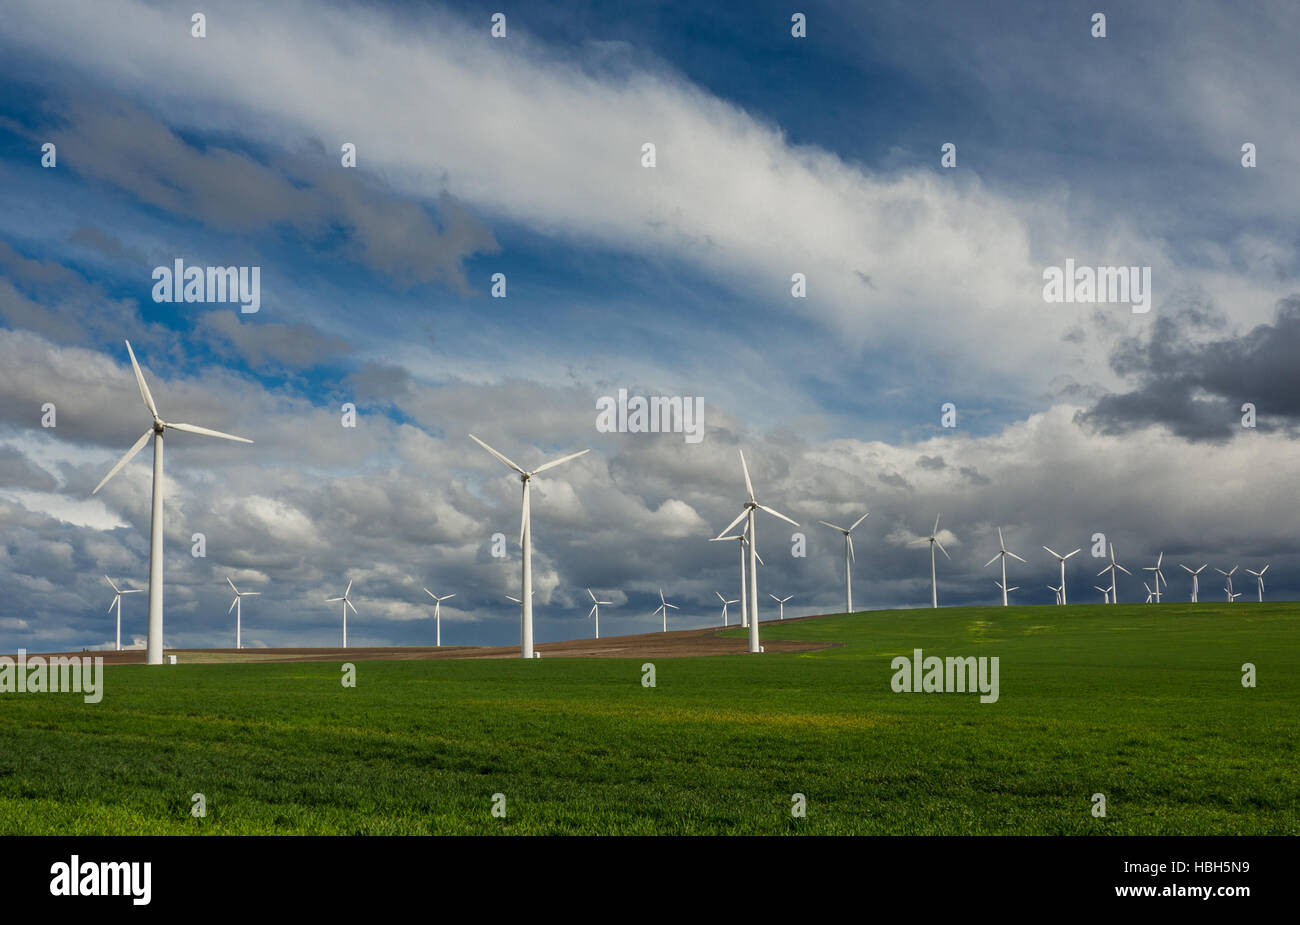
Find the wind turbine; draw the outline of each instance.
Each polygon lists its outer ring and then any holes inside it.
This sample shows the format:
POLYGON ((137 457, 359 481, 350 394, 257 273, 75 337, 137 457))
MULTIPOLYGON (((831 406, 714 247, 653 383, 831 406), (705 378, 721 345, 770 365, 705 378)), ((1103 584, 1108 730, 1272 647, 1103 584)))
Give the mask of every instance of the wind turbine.
POLYGON ((343 615, 342 630, 342 647, 347 649, 347 630, 346 621, 348 608, 351 607, 354 613, 357 613, 356 609, 350 600, 350 591, 353 581, 349 580, 343 596, 329 599, 325 602, 343 602, 342 617, 343 615))
POLYGON ((1267 564, 1258 572, 1248 569, 1245 570, 1250 574, 1256 577, 1258 589, 1258 598, 1259 602, 1262 602, 1263 589, 1263 576, 1270 566, 1267 564))
POLYGON ((1054 587, 1049 585, 1047 588, 1055 593, 1055 603, 1058 605, 1062 604, 1061 587, 1054 587))
MULTIPOLYGON (((711 538, 710 542, 739 540, 740 544, 740 590, 741 596, 740 601, 742 608, 742 627, 749 627, 747 599, 748 593, 746 578, 746 566, 747 548, 750 544, 744 530, 742 533, 733 535, 711 538)), ((755 553, 758 564, 765 565, 760 555, 755 553)))
POLYGON ((600 601, 596 599, 590 588, 587 588, 588 592, 593 602, 593 606, 588 614, 589 618, 594 616, 595 620, 595 638, 599 640, 599 608, 600 604, 611 605, 612 602, 606 601, 600 601))
POLYGON ((843 534, 845 543, 846 583, 845 589, 846 599, 845 613, 852 613, 851 572, 851 563, 855 562, 855 556, 850 533, 869 515, 869 512, 864 514, 848 528, 843 528, 825 521, 818 521, 823 525, 839 531, 843 534))
POLYGON ((722 617, 724 621, 724 627, 729 625, 728 622, 728 606, 731 604, 739 603, 739 600, 727 600, 719 593, 715 591, 715 595, 717 595, 722 604, 722 617))
POLYGON ((1110 604, 1110 588, 1103 588, 1099 586, 1094 586, 1097 590, 1102 592, 1104 597, 1104 603, 1110 604))
POLYGON ((1184 565, 1179 565, 1192 576, 1192 586, 1191 603, 1198 603, 1198 577, 1200 573, 1208 565, 1204 564, 1195 570, 1193 570, 1184 565))
POLYGON ((1131 573, 1122 566, 1116 563, 1114 555, 1113 544, 1109 545, 1110 560, 1109 565, 1099 572, 1098 576, 1110 572, 1111 579, 1110 592, 1110 599, 1109 603, 1117 603, 1117 591, 1116 570, 1123 572, 1131 577, 1131 573))
POLYGON ((784 598, 778 598, 774 595, 768 594, 772 599, 778 602, 779 606, 779 619, 783 621, 783 609, 784 603, 792 599, 793 595, 788 596, 784 598))
POLYGON ((143 589, 119 589, 117 585, 107 576, 104 577, 115 592, 115 597, 107 611, 112 612, 116 606, 117 613, 116 626, 116 650, 121 651, 120 633, 121 615, 121 597, 123 594, 138 593, 143 593, 143 589))
POLYGON ((1229 596, 1229 603, 1232 599, 1232 576, 1237 571, 1238 566, 1234 565, 1231 570, 1227 571, 1226 572, 1216 567, 1216 571, 1225 576, 1226 580, 1226 589, 1229 596))
POLYGON ((936 519, 934 528, 928 538, 922 538, 912 541, 912 545, 926 542, 930 543, 932 581, 932 607, 937 608, 937 582, 935 566, 935 546, 937 545, 947 558, 951 558, 937 538, 939 515, 936 519))
POLYGON ((243 596, 257 596, 261 592, 240 592, 233 584, 233 582, 228 575, 227 580, 235 594, 235 598, 228 610, 228 614, 232 609, 236 614, 236 649, 242 649, 241 632, 241 601, 243 596))
POLYGON ((1006 584, 1006 557, 1010 556, 1026 564, 1026 560, 1006 549, 1001 527, 998 527, 1000 552, 987 562, 985 568, 1001 558, 1001 581, 998 586, 1002 591, 1003 607, 1008 606, 1008 599, 1007 595, 1009 590, 1016 590, 1017 588, 1007 589, 1006 584))
POLYGON ((532 571, 531 564, 530 481, 534 476, 587 453, 588 449, 573 453, 544 464, 532 471, 526 471, 471 433, 469 437, 503 463, 518 473, 522 483, 522 509, 520 537, 522 568, 521 635, 521 658, 533 659, 532 571))
POLYGON ((663 617, 663 632, 667 633, 666 619, 667 615, 665 611, 669 608, 674 609, 679 609, 674 605, 670 604, 665 601, 662 589, 660 589, 661 606, 656 608, 652 615, 657 615, 662 613, 663 617))
POLYGON ((440 597, 434 594, 426 588, 423 588, 426 592, 435 602, 436 645, 437 647, 441 647, 440 636, 440 605, 442 601, 455 597, 455 593, 440 597))
POLYGON ((1148 584, 1144 582, 1144 587, 1147 592, 1147 597, 1145 603, 1149 604, 1153 602, 1153 597, 1154 593, 1148 584))
POLYGON ((788 517, 756 501, 752 483, 742 451, 740 451, 740 458, 748 495, 741 514, 719 534, 718 539, 723 538, 729 531, 743 520, 747 520, 746 532, 748 536, 749 550, 748 578, 749 618, 749 652, 754 655, 760 653, 759 632, 759 613, 756 571, 756 538, 755 515, 757 510, 761 510, 795 526, 800 526, 788 517))
POLYGON ((1019 590, 1018 586, 1013 586, 1009 588, 1005 587, 1001 582, 995 580, 995 584, 1003 594, 1004 606, 1007 606, 1007 595, 1010 591, 1019 590))
POLYGON ((1155 587, 1152 593, 1155 603, 1159 604, 1161 592, 1160 590, 1162 581, 1167 588, 1167 582, 1164 578, 1161 568, 1163 557, 1163 552, 1160 552, 1156 565, 1152 567, 1144 567, 1143 570, 1152 571, 1155 582, 1155 587))
POLYGON ((252 440, 185 423, 168 423, 161 419, 129 341, 126 344, 142 399, 152 418, 151 426, 113 467, 92 492, 92 496, 142 450, 151 437, 153 438, 153 469, 151 514, 148 630, 146 664, 163 664, 163 508, 164 496, 163 461, 163 437, 166 429, 248 443, 252 440))
POLYGON ((1043 548, 1059 561, 1060 569, 1060 582, 1059 589, 1053 589, 1058 591, 1058 603, 1063 605, 1067 604, 1065 573, 1065 560, 1082 551, 1078 549, 1064 555, 1059 554, 1050 548, 1044 545, 1043 548))

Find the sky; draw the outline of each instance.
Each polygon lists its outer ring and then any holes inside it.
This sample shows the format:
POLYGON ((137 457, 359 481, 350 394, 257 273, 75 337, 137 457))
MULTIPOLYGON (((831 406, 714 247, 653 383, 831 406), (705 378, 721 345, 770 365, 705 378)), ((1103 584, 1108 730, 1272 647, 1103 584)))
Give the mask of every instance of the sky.
MULTIPOLYGON (((1067 564, 1070 600, 1100 601, 1097 549, 1116 547, 1119 599, 1140 602, 1158 554, 1175 600, 1191 590, 1180 564, 1202 565, 1201 599, 1222 599, 1222 567, 1246 597, 1265 562, 1267 599, 1300 596, 1293 466, 1300 434, 1300 224, 1300 59, 1293 53, 1300 12, 1291 2, 1127 4, 1111 8, 1099 37, 1090 4, 933 2, 801 4, 806 34, 796 37, 789 4, 206 2, 204 37, 194 36, 193 4, 115 0, 79 5, 14 0, 0 29, 0 652, 111 647, 110 577, 129 588, 147 586, 151 466, 147 447, 96 495, 91 490, 149 425, 123 341, 130 340, 163 417, 252 438, 252 446, 170 431, 166 437, 165 645, 180 648, 234 645, 229 578, 242 590, 245 646, 331 646, 341 634, 336 598, 353 581, 350 645, 431 644, 432 592, 457 595, 442 607, 444 644, 517 643, 519 479, 469 439, 471 432, 526 468, 586 448, 587 455, 536 477, 533 493, 535 632, 539 643, 590 635, 588 587, 602 599, 602 635, 654 631, 660 590, 676 606, 669 629, 712 625, 739 591, 735 545, 708 542, 742 510, 744 451, 759 499, 801 525, 758 515, 762 616, 789 594, 788 617, 843 607, 843 535, 819 524, 867 518, 855 532, 854 607, 915 609, 930 604, 928 533, 940 512, 939 603, 994 604, 999 525, 1011 550, 1012 603, 1052 603, 1057 566, 1042 547, 1084 550, 1067 564), (1075 265, 1151 267, 1150 311, 1123 304, 1044 300, 1044 269, 1075 265), (155 301, 154 270, 183 265, 260 267, 260 304, 155 301), (607 433, 596 427, 599 401, 620 393, 701 401, 702 440, 679 433, 607 433)), ((145 643, 144 594, 123 598, 123 641, 145 643)))

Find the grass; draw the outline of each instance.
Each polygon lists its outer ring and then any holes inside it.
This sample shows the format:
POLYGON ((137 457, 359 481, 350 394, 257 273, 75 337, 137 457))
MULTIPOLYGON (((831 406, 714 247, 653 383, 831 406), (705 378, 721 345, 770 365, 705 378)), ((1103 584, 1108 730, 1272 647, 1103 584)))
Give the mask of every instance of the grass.
POLYGON ((338 663, 108 667, 103 702, 85 705, 79 695, 0 694, 0 832, 36 834, 469 833, 670 834, 1300 834, 1300 783, 1296 720, 1300 712, 1300 604, 1187 605, 978 608, 872 612, 764 627, 765 639, 827 639, 843 646, 809 654, 656 660, 657 688, 641 687, 641 660, 579 659, 357 662, 357 687, 342 688, 338 663), (927 654, 1000 657, 1000 701, 982 705, 975 694, 894 694, 890 659, 919 647, 927 654), (791 818, 791 794, 807 796, 808 818, 791 818), (1257 665, 1258 688, 1242 688, 1242 663, 1257 665), (191 794, 206 795, 207 817, 190 816, 191 794), (1092 817, 1090 796, 1106 794, 1107 818, 1092 817), (494 793, 506 794, 506 818, 491 816, 494 793))

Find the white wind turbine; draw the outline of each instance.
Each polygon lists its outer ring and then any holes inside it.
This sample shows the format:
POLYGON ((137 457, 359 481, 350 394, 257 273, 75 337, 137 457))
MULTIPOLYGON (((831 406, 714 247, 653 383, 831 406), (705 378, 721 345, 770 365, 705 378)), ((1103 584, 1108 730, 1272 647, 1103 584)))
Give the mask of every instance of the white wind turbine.
POLYGON ((1258 596, 1258 601, 1262 603, 1262 598, 1264 587, 1263 576, 1270 566, 1267 564, 1258 572, 1248 569, 1245 571, 1257 578, 1258 596))
POLYGON ((1109 603, 1117 603, 1117 591, 1116 570, 1123 572, 1131 577, 1131 573, 1122 566, 1116 563, 1114 553, 1113 544, 1109 544, 1109 548, 1110 560, 1108 566, 1099 572, 1098 576, 1109 572, 1111 579, 1109 603))
POLYGON ((728 606, 732 604, 739 603, 739 600, 728 600, 719 593, 715 591, 715 595, 717 595, 722 604, 722 611, 721 615, 724 621, 724 627, 729 625, 728 622, 728 606))
POLYGON ((609 605, 613 602, 597 600, 589 587, 588 592, 593 602, 593 606, 589 612, 588 617, 590 618, 594 616, 595 620, 595 638, 599 640, 599 605, 609 605))
POLYGON ((1162 582, 1167 588, 1167 582, 1164 578, 1161 568, 1163 557, 1163 552, 1160 552, 1156 565, 1152 567, 1144 567, 1143 570, 1152 571, 1155 582, 1155 588, 1152 592, 1154 603, 1159 604, 1160 600, 1162 582))
POLYGON ((1019 588, 1006 588, 1006 557, 1010 556, 1026 564, 1028 563, 1024 559, 1006 549, 1001 527, 998 527, 1000 552, 987 562, 985 568, 1001 558, 1001 583, 996 583, 1002 592, 1003 607, 1008 606, 1008 592, 1019 588))
POLYGON ((1229 603, 1233 600, 1233 593, 1232 576, 1237 571, 1238 566, 1234 565, 1231 570, 1226 572, 1216 567, 1216 571, 1225 576, 1226 580, 1226 589, 1229 603))
MULTIPOLYGON (((740 541, 740 603, 742 607, 742 627, 749 627, 747 599, 748 595, 746 576, 747 568, 746 564, 748 540, 744 530, 739 534, 715 537, 709 540, 710 542, 727 541, 740 541)), ((755 553, 758 564, 765 565, 760 555, 755 553)))
POLYGON ((783 621, 783 608, 785 603, 792 599, 793 595, 788 596, 784 598, 777 598, 775 595, 769 594, 770 597, 779 604, 779 619, 783 621))
POLYGON ((522 508, 520 537, 522 568, 521 635, 521 658, 533 659, 533 633, 530 502, 530 482, 532 477, 587 453, 587 449, 570 454, 542 465, 531 471, 525 470, 475 436, 471 433, 469 437, 503 463, 518 473, 522 483, 522 508))
POLYGON ((667 616, 666 612, 668 608, 675 609, 680 609, 674 605, 667 603, 663 596, 662 588, 659 592, 661 600, 660 608, 656 608, 652 615, 659 615, 661 612, 663 616, 663 632, 667 632, 666 620, 667 616))
POLYGON ((231 606, 228 610, 228 614, 232 609, 236 614, 236 649, 242 649, 241 628, 242 621, 241 616, 241 602, 243 596, 255 596, 260 595, 260 592, 240 592, 233 584, 233 582, 228 575, 227 580, 235 594, 235 598, 232 602, 231 606))
POLYGON ((141 396, 153 419, 150 427, 112 468, 91 493, 96 493, 142 449, 152 436, 153 440, 153 469, 151 514, 148 628, 146 664, 163 664, 163 517, 164 495, 163 462, 163 437, 166 429, 248 443, 253 443, 248 439, 185 423, 168 423, 161 419, 130 344, 127 340, 126 344, 141 396))
POLYGON ((1147 592, 1147 597, 1145 603, 1149 604, 1153 602, 1153 597, 1154 593, 1148 584, 1144 582, 1144 587, 1147 592))
POLYGON ((937 538, 939 515, 936 519, 935 526, 928 538, 922 538, 912 541, 912 545, 926 542, 930 543, 932 583, 932 607, 937 608, 937 582, 935 564, 935 546, 937 545, 947 558, 951 558, 937 538))
POLYGON ((342 647, 347 649, 347 624, 346 626, 348 608, 351 607, 354 614, 358 612, 350 600, 350 591, 353 581, 349 580, 343 596, 329 599, 325 602, 343 602, 342 615, 343 619, 342 626, 342 647))
POLYGON ((1052 589, 1057 591, 1058 597, 1058 604, 1067 605, 1065 573, 1065 560, 1082 551, 1078 549, 1064 555, 1059 554, 1050 548, 1044 545, 1043 548, 1058 560, 1060 568, 1060 584, 1058 589, 1052 589))
POLYGON ((1102 592, 1104 597, 1104 603, 1110 604, 1110 589, 1098 586, 1094 586, 1097 590, 1102 592))
POLYGON ((1208 566, 1204 564, 1195 570, 1193 570, 1184 565, 1179 565, 1192 576, 1192 582, 1191 603, 1198 603, 1198 586, 1199 582, 1198 577, 1201 572, 1208 566))
POLYGON ((435 602, 436 645, 437 647, 441 647, 440 634, 440 606, 441 602, 457 596, 455 593, 439 597, 435 595, 425 587, 424 590, 435 602))
POLYGON ((762 510, 797 527, 798 523, 771 508, 757 502, 743 452, 739 451, 748 497, 741 514, 719 534, 718 539, 722 539, 729 531, 743 520, 747 520, 746 532, 749 539, 748 595, 749 605, 749 652, 754 655, 760 653, 759 632, 759 613, 756 571, 756 536, 755 515, 757 510, 762 510))
POLYGON ((864 514, 848 528, 843 528, 825 521, 819 521, 819 523, 833 529, 840 531, 844 535, 845 545, 846 587, 845 585, 846 603, 845 613, 852 613, 851 570, 851 564, 856 561, 851 537, 851 533, 869 514, 869 512, 864 514))
POLYGON ((1053 591, 1055 595, 1055 603, 1058 605, 1062 604, 1061 587, 1054 587, 1049 585, 1047 588, 1053 591))
POLYGON ((108 576, 104 576, 106 580, 116 593, 113 601, 108 609, 110 613, 116 608, 117 613, 116 624, 116 650, 121 651, 120 633, 121 619, 121 596, 125 594, 136 593, 143 593, 143 589, 120 589, 108 576))
POLYGON ((1009 592, 1019 590, 1018 586, 1007 587, 1001 582, 995 580, 995 585, 1002 593, 1004 602, 1004 606, 1007 606, 1007 596, 1009 592))

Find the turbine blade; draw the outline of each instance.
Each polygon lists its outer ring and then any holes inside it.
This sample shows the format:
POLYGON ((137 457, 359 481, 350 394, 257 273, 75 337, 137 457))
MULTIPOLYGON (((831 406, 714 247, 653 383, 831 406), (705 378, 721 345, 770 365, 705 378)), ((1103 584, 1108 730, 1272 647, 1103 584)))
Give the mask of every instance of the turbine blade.
POLYGON ((849 531, 851 531, 854 529, 869 516, 869 512, 865 513, 856 521, 850 526, 849 531))
POLYGON ((672 609, 680 609, 675 605, 665 603, 665 606, 672 609))
POLYGON ((351 608, 354 614, 356 614, 357 610, 350 600, 345 601, 345 606, 351 608))
POLYGON ((228 613, 233 611, 239 599, 237 596, 236 599, 233 601, 228 609, 228 613))
POLYGON ((549 470, 566 462, 590 452, 589 448, 584 450, 570 454, 556 460, 546 463, 534 470, 534 474, 536 474, 549 470))
POLYGON ((433 593, 426 588, 424 588, 425 592, 433 599, 436 601, 439 599, 433 593))
POLYGON ((1080 549, 1076 549, 1070 553, 1063 558, 1067 559, 1080 552, 1080 549))
POLYGON ((349 580, 345 592, 344 597, 346 598, 349 596, 351 588, 354 580, 349 580))
POLYGON ((854 564, 856 561, 854 548, 851 536, 846 535, 846 539, 848 547, 851 560, 854 564))
POLYGON ((146 382, 128 339, 125 341, 132 364, 135 377, 144 403, 153 416, 157 419, 158 415, 155 403, 146 382))
POLYGON ((111 613, 114 609, 117 603, 117 597, 115 597, 114 601, 110 604, 106 612, 111 613))
POLYGON ((327 599, 326 598, 326 602, 336 602, 344 600, 344 598, 340 597, 333 598, 327 599))
POLYGON ((447 600, 455 597, 457 593, 453 593, 442 598, 439 600, 447 600))
POLYGON ((951 559, 951 558, 944 548, 940 542, 936 538, 935 544, 945 556, 946 558, 951 559))
POLYGON ((118 592, 121 594, 140 593, 144 593, 144 589, 125 589, 118 592))
POLYGON ((1007 555, 1008 555, 1025 564, 1028 562, 1013 552, 1007 551, 1007 555))
POLYGON ((92 495, 96 493, 142 449, 153 433, 152 427, 142 435, 137 441, 117 463, 93 490, 92 495))
POLYGON ((530 494, 529 481, 525 480, 523 488, 523 494, 521 516, 521 524, 519 542, 522 548, 523 541, 530 524, 530 494))
POLYGON ((589 596, 590 596, 594 603, 596 600, 593 593, 592 593, 590 588, 587 588, 589 596))
POLYGON ((767 506, 759 504, 758 508, 791 524, 797 527, 799 524, 788 517, 767 506))
POLYGON ((819 520, 818 523, 840 531, 841 533, 847 532, 845 529, 831 523, 827 522, 823 520, 819 520))
POLYGON ((747 466, 742 450, 738 450, 743 470, 746 487, 750 501, 756 501, 755 496, 747 466))
POLYGON ((1001 552, 996 555, 986 563, 985 568, 997 561, 1002 554, 1001 552))
POLYGON ((1125 568, 1121 565, 1115 564, 1115 568, 1124 573, 1131 576, 1131 572, 1130 572, 1125 568))
POLYGON ((1064 558, 1050 548, 1045 546, 1041 546, 1053 556, 1059 559, 1064 558))
POLYGON ((765 563, 760 555, 755 548, 755 556, 759 564, 765 566, 765 563))
POLYGON ((233 441, 252 444, 254 442, 250 439, 241 437, 194 425, 182 423, 172 424, 168 423, 167 427, 184 432, 221 438, 233 441))
POLYGON ((233 582, 228 575, 227 579, 228 583, 237 595, 239 593, 237 588, 233 584, 233 582))
POLYGON ((938 530, 938 526, 941 514, 936 516, 934 528, 932 531, 932 536, 937 534, 938 530))
POLYGON ((997 527, 999 535, 1000 549, 1005 549, 1005 544, 1001 527, 997 527))
POLYGON ((112 587, 115 592, 120 593, 119 589, 113 581, 108 576, 104 576, 110 587, 112 587))
POLYGON ((723 539, 728 532, 748 516, 748 510, 746 509, 722 531, 720 533, 716 539, 723 539))
POLYGON ((472 434, 468 434, 472 439, 500 461, 521 474, 527 474, 522 468, 472 434))
POLYGON ((255 596, 260 595, 261 592, 242 592, 239 596, 255 596))
POLYGON ((719 593, 715 591, 715 595, 719 598, 719 600, 725 602, 723 603, 728 603, 724 597, 719 593))

